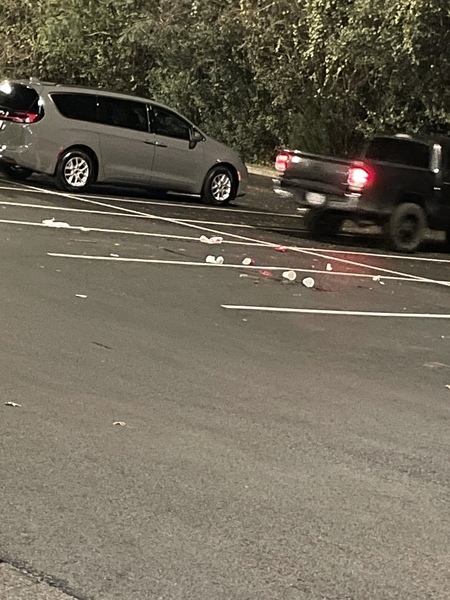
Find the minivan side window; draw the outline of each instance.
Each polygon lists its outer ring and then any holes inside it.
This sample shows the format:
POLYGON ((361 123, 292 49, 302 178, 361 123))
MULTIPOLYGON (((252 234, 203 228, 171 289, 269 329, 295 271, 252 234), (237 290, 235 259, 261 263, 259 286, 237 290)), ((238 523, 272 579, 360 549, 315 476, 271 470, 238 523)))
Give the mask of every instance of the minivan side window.
POLYGON ((146 132, 149 132, 148 123, 147 106, 143 102, 127 100, 104 96, 98 96, 99 110, 99 122, 106 125, 146 132))
POLYGON ((71 93, 52 93, 51 97, 59 112, 66 118, 90 122, 97 122, 97 97, 93 94, 71 93))
POLYGON ((155 134, 186 140, 190 140, 190 135, 191 127, 189 123, 173 112, 167 109, 156 106, 153 106, 153 130, 155 134))

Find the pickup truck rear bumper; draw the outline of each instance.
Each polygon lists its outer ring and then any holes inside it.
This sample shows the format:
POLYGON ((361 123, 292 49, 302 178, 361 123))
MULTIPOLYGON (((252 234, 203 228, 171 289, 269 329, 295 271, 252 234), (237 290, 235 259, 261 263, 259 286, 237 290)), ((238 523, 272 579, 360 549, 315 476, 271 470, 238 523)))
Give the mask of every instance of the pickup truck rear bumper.
POLYGON ((343 212, 357 216, 363 217, 378 216, 387 212, 380 207, 379 203, 362 196, 356 193, 349 193, 341 195, 314 192, 295 186, 287 186, 281 179, 273 179, 273 187, 274 191, 278 196, 292 199, 300 208, 312 208, 326 210, 331 210, 334 212, 343 212))

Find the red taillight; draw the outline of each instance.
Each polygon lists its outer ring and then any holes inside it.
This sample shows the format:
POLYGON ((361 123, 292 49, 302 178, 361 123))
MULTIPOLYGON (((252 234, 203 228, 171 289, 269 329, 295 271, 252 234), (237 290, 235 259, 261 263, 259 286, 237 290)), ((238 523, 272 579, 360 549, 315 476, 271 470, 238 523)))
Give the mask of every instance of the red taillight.
POLYGON ((28 124, 38 122, 42 118, 43 114, 33 113, 35 112, 21 111, 10 111, 12 112, 0 113, 0 119, 7 120, 18 123, 24 124, 28 124))
POLYGON ((350 167, 348 175, 347 183, 349 187, 352 191, 361 191, 365 188, 372 184, 374 179, 374 174, 372 170, 366 166, 355 165, 350 167))
POLYGON ((277 155, 275 163, 275 168, 276 170, 284 172, 285 171, 290 158, 290 155, 284 152, 282 152, 277 155))

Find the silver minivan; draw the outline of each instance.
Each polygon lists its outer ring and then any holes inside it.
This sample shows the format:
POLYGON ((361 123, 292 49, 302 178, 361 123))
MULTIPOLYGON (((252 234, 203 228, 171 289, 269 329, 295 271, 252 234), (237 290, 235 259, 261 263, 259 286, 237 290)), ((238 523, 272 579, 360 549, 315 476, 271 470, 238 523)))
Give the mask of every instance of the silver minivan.
POLYGON ((25 179, 34 172, 54 176, 59 188, 72 192, 81 192, 96 182, 143 185, 153 189, 199 195, 205 203, 222 205, 246 193, 248 174, 243 161, 235 151, 209 137, 193 124, 174 110, 148 99, 95 89, 45 83, 31 79, 26 81, 4 81, 0 83, 0 167, 12 179, 25 179))

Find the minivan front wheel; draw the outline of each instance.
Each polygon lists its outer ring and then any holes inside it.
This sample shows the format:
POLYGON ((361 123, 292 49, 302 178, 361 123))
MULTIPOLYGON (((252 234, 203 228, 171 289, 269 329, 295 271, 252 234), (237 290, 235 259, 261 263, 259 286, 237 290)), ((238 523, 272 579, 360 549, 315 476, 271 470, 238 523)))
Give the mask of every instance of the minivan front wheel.
POLYGON ((235 179, 229 169, 226 167, 219 166, 212 169, 206 176, 201 195, 202 199, 206 204, 219 205, 225 205, 232 201, 236 197, 237 189, 235 179))
POLYGON ((92 158, 85 152, 81 150, 68 150, 61 156, 57 166, 56 177, 57 186, 61 189, 73 192, 79 192, 84 190, 92 183, 94 176, 94 166, 92 158))

